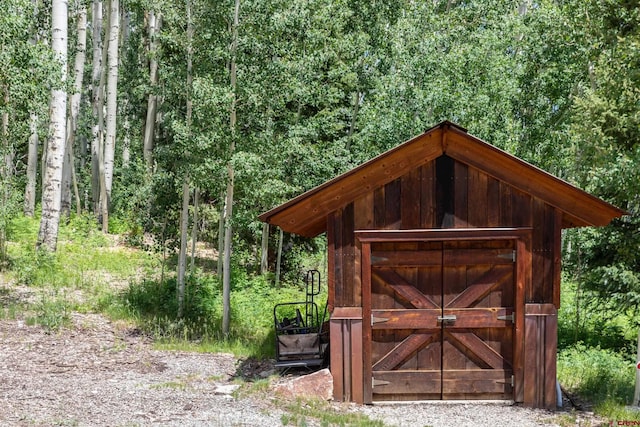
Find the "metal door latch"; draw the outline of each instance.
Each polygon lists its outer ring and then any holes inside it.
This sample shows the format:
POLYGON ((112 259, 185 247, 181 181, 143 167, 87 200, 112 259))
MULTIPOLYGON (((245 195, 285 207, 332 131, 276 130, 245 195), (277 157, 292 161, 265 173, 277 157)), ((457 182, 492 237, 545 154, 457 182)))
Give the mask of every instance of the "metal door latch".
POLYGON ((457 318, 456 315, 445 315, 441 316, 438 316, 437 319, 438 322, 452 322, 456 321, 457 318))

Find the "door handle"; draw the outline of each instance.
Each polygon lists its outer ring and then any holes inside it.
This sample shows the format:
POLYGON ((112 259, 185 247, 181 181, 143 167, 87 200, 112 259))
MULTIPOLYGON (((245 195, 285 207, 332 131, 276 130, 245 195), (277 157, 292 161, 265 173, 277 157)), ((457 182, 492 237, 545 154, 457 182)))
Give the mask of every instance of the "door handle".
POLYGON ((453 322, 457 319, 456 315, 442 315, 444 316, 439 316, 438 315, 437 320, 439 323, 444 322, 453 322))

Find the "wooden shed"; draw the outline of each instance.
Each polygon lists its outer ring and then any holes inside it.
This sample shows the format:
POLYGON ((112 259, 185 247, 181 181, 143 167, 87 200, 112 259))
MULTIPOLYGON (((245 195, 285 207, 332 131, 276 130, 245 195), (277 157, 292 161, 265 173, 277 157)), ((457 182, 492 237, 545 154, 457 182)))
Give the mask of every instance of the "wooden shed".
POLYGON ((394 400, 487 399, 513 400, 530 406, 553 408, 556 404, 557 311, 560 303, 561 229, 573 227, 603 226, 625 212, 467 133, 462 127, 444 121, 424 133, 335 178, 261 215, 260 219, 292 233, 310 237, 326 232, 328 243, 328 279, 330 319, 330 367, 334 381, 334 398, 340 400, 368 403, 394 400))

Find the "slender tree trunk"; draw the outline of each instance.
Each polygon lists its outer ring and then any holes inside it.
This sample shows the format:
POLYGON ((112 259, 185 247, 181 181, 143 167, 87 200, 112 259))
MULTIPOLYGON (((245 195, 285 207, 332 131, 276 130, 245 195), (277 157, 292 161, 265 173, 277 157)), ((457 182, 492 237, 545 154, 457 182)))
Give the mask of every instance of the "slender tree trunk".
POLYGON ((92 17, 93 32, 92 33, 93 50, 92 71, 92 104, 93 118, 91 152, 91 165, 92 175, 91 184, 93 203, 93 208, 94 214, 99 215, 100 187, 100 178, 98 161, 99 157, 98 149, 103 132, 100 117, 103 113, 102 98, 101 94, 102 90, 103 58, 102 34, 103 12, 102 0, 93 0, 92 17))
POLYGON ((268 253, 269 231, 269 224, 265 222, 263 225, 262 235, 261 250, 261 258, 260 273, 263 275, 267 273, 268 269, 268 253))
POLYGON ((230 120, 231 140, 229 150, 229 160, 227 164, 228 177, 226 195, 226 210, 225 227, 223 273, 223 323, 222 325, 224 337, 228 337, 230 328, 230 280, 231 276, 230 267, 232 239, 232 225, 234 193, 234 170, 232 160, 235 150, 236 127, 237 81, 237 67, 236 58, 238 43, 238 30, 239 20, 240 0, 235 0, 234 16, 232 30, 232 34, 230 70, 230 82, 232 93, 232 97, 230 113, 230 120))
POLYGON ((220 284, 222 282, 223 258, 224 256, 224 241, 225 219, 227 215, 226 212, 226 200, 223 193, 220 198, 222 201, 220 210, 219 214, 218 229, 218 245, 217 243, 218 256, 216 270, 220 284))
POLYGON ((37 242, 37 246, 52 252, 56 251, 60 213, 62 171, 66 139, 66 126, 67 96, 64 86, 66 81, 67 59, 67 0, 52 0, 52 49, 56 56, 61 67, 61 78, 60 87, 52 90, 50 129, 46 157, 46 168, 42 198, 42 214, 37 242))
POLYGON ((281 263, 282 250, 283 244, 283 230, 279 228, 279 236, 277 252, 276 261, 275 285, 277 289, 280 285, 281 263))
POLYGON ((80 104, 85 62, 86 62, 86 38, 87 12, 86 5, 79 3, 77 13, 77 37, 75 50, 73 91, 70 98, 69 114, 67 120, 67 135, 64 162, 62 188, 61 215, 67 218, 70 216, 71 204, 71 195, 72 185, 75 192, 76 202, 79 198, 77 191, 77 186, 73 185, 73 175, 75 174, 74 153, 74 147, 76 138, 77 126, 80 104))
POLYGON ((34 215, 35 209, 36 188, 38 163, 38 133, 37 129, 38 123, 38 118, 35 113, 31 113, 30 118, 30 135, 28 143, 28 151, 26 176, 27 180, 24 199, 24 214, 31 217, 34 215))
POLYGON ((117 89, 119 62, 118 56, 119 52, 120 16, 119 7, 119 0, 110 0, 109 23, 108 60, 108 73, 106 95, 106 135, 104 149, 104 160, 105 178, 107 197, 107 201, 110 201, 111 196, 114 168, 115 150, 117 126, 117 89))
POLYGON ((194 212, 192 228, 191 239, 192 244, 191 247, 191 254, 190 273, 193 274, 195 270, 196 244, 197 244, 198 232, 199 210, 199 189, 196 187, 194 191, 194 212))
POLYGON ((153 154, 155 131, 155 125, 157 117, 157 95, 155 92, 158 81, 158 46, 157 37, 161 27, 161 16, 155 13, 152 9, 148 15, 149 58, 150 84, 150 92, 148 96, 146 117, 143 142, 143 156, 148 170, 151 171, 153 166, 153 154))
MULTIPOLYGON (((188 174, 186 172, 183 181, 183 198, 180 228, 180 233, 181 241, 178 262, 178 303, 179 307, 178 314, 178 318, 182 317, 184 308, 185 280, 187 251, 189 208, 189 196, 190 194, 188 174)), ((193 29, 191 17, 191 5, 189 0, 186 3, 187 25, 187 63, 186 106, 187 104, 186 117, 187 136, 190 140, 190 135, 192 111, 191 91, 192 81, 192 49, 193 29)))
MULTIPOLYGON (((1 127, 2 148, 1 152, 3 165, 1 166, 2 170, 0 172, 1 176, 8 181, 14 173, 12 173, 13 157, 13 150, 9 142, 9 113, 6 109, 2 114, 1 127)), ((8 106, 10 102, 9 95, 9 89, 5 84, 2 87, 3 102, 5 106, 8 106)))
POLYGON ((65 152, 63 162, 61 189, 61 218, 68 222, 70 217, 71 205, 71 192, 72 178, 73 158, 72 154, 73 140, 74 140, 72 118, 69 110, 67 117, 67 125, 66 123, 67 134, 65 144, 65 152))
POLYGON ((186 255, 188 232, 189 210, 189 196, 190 192, 189 187, 188 178, 184 178, 182 190, 182 208, 180 226, 180 231, 181 241, 178 262, 178 272, 177 283, 178 287, 177 291, 178 301, 178 318, 182 318, 184 311, 185 282, 186 262, 186 255))

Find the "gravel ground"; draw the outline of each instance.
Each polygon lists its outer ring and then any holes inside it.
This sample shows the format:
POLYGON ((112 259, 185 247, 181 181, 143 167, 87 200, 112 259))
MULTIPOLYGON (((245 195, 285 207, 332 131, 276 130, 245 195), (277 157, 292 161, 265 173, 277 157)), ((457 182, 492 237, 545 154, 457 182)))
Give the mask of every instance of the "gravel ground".
MULTIPOLYGON (((130 327, 109 321, 99 315, 73 314, 73 326, 52 334, 37 326, 26 326, 22 320, 0 320, 0 426, 280 426, 287 417, 271 392, 242 392, 251 389, 251 383, 236 380, 244 374, 267 374, 271 372, 269 364, 240 361, 229 354, 207 354, 154 350, 149 339, 130 327), (227 387, 243 383, 239 392, 231 395, 227 387)), ((475 403, 382 405, 367 406, 333 403, 330 408, 338 412, 359 412, 390 426, 551 426, 560 423, 561 414, 503 404, 479 404, 475 403)), ((573 425, 599 425, 593 418, 574 420, 573 425)), ((306 417, 306 426, 320 425, 319 421, 306 417)), ((572 425, 565 420, 563 426, 572 425)))

